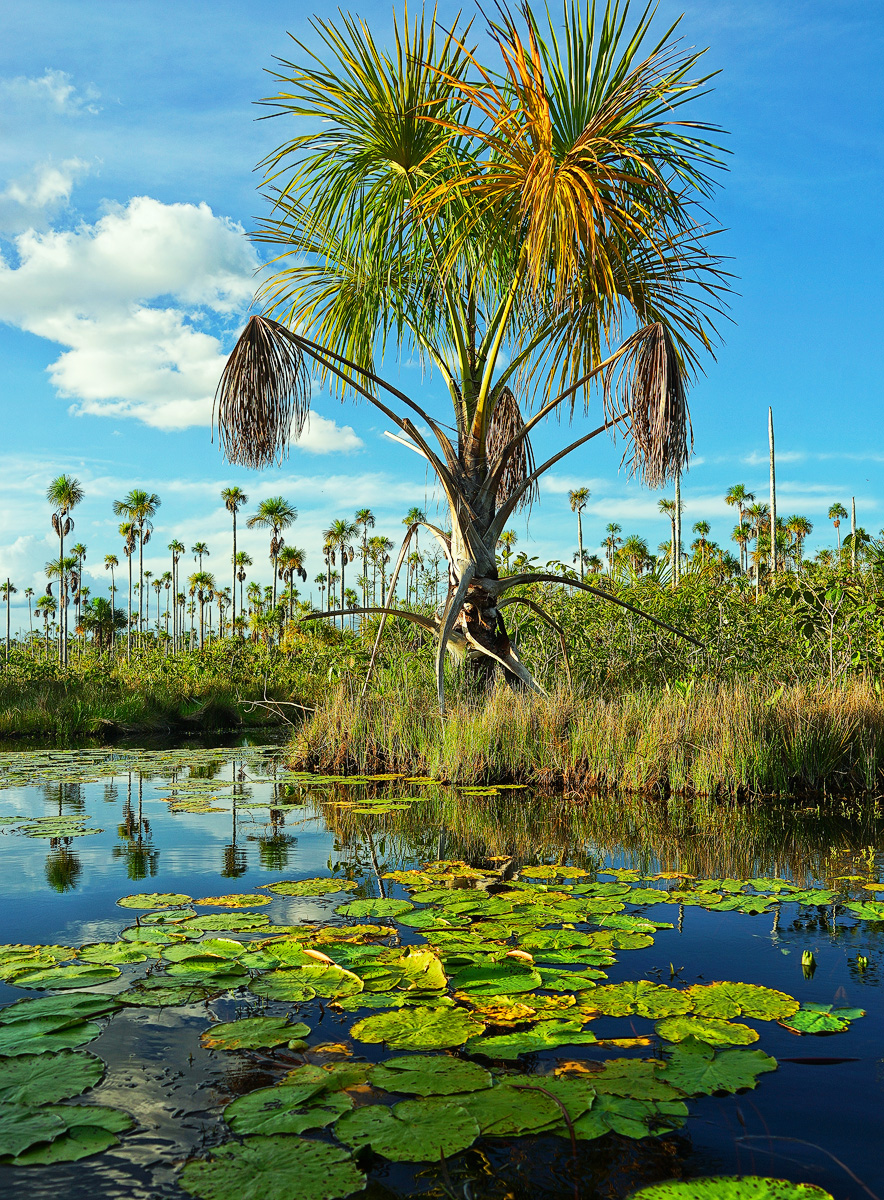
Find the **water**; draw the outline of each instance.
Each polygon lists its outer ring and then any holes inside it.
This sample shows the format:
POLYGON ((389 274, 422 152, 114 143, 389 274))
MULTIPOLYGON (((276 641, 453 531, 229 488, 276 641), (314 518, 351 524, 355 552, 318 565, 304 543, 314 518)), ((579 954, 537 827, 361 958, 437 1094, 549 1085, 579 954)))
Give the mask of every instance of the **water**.
MULTIPOLYGON (((196 898, 254 891, 267 883, 339 873, 357 883, 348 895, 276 898, 262 912, 277 924, 342 922, 333 909, 349 898, 406 895, 382 875, 440 858, 480 862, 508 854, 518 863, 561 860, 593 871, 611 865, 712 877, 778 876, 805 885, 829 885, 839 876, 878 880, 883 829, 874 809, 732 809, 532 796, 516 789, 469 797, 447 788, 380 780, 354 787, 286 780, 279 748, 220 748, 150 751, 38 752, 0 755, 0 890, 3 942, 70 945, 115 940, 137 915, 116 902, 131 892, 180 892, 196 898), (426 800, 389 813, 360 812, 368 797, 419 794, 426 800), (25 836, 23 818, 61 817, 54 836, 25 836), (78 827, 102 832, 72 837, 78 827)), ((773 1022, 748 1022, 761 1033, 756 1046, 780 1062, 751 1092, 692 1099, 684 1128, 661 1137, 633 1140, 614 1135, 578 1143, 576 1160, 566 1138, 487 1139, 447 1162, 414 1167, 371 1157, 367 1198, 456 1195, 481 1200, 624 1197, 641 1184, 667 1178, 724 1173, 768 1174, 819 1184, 841 1200, 884 1194, 884 1169, 879 1152, 884 1076, 882 1065, 884 924, 852 920, 831 906, 783 905, 780 915, 712 911, 666 904, 652 910, 675 928, 659 930, 651 947, 619 954, 608 982, 642 978, 677 986, 723 979, 763 984, 809 1002, 860 1007, 868 1014, 834 1037, 798 1037, 773 1022), (800 959, 811 949, 817 969, 807 978, 800 959)), ((230 1098, 274 1083, 304 1059, 297 1051, 211 1052, 198 1039, 212 1022, 259 1012, 257 998, 241 992, 180 1008, 124 1008, 87 1048, 108 1063, 104 1080, 85 1099, 127 1111, 138 1123, 115 1148, 73 1164, 0 1170, 0 1194, 27 1197, 181 1198, 178 1173, 186 1158, 230 1138, 219 1112, 230 1098)), ((312 1028, 311 1045, 344 1041, 352 1019, 317 1001, 260 1008, 303 1018, 312 1028)), ((642 1036, 654 1030, 649 1019, 599 1017, 590 1026, 598 1038, 642 1036)), ((602 1058, 597 1048, 585 1045, 522 1058, 521 1069, 547 1071, 556 1059, 602 1058)), ((0 982, 0 1006, 41 994, 0 982)), ((98 990, 119 991, 145 973, 137 964, 98 990)), ((388 1056, 381 1046, 356 1042, 354 1054, 374 1061, 388 1056)), ((840 885, 853 897, 873 895, 856 880, 840 885)), ((421 942, 415 930, 404 930, 403 941, 421 942)), ((640 1056, 654 1051, 605 1051, 640 1056)), ((245 941, 261 933, 231 933, 245 941)))

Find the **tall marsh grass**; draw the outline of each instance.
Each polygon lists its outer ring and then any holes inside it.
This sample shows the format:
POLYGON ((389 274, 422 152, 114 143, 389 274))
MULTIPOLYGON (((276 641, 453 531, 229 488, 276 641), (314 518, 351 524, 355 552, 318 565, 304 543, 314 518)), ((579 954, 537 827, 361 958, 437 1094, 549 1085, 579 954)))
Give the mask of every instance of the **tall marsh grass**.
POLYGON ((860 680, 840 687, 797 685, 776 690, 756 681, 698 684, 689 690, 640 689, 607 699, 560 690, 545 698, 500 688, 480 703, 460 701, 440 719, 431 690, 414 684, 405 695, 358 698, 356 691, 342 684, 292 737, 292 757, 298 766, 327 771, 370 773, 387 770, 430 776, 451 783, 520 782, 582 790, 742 797, 746 795, 848 795, 878 793, 884 783, 884 702, 873 688, 860 680))

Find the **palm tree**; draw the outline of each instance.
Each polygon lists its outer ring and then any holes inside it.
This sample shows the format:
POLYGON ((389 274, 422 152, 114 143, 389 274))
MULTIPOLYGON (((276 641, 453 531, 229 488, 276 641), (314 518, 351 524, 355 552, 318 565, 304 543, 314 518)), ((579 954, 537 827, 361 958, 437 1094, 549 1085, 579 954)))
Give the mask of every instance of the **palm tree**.
POLYGON ((318 585, 320 590, 320 607, 321 609, 325 607, 324 599, 327 577, 325 573, 318 573, 314 579, 314 583, 318 585))
MULTIPOLYGON (((254 564, 250 555, 244 551, 237 551, 234 561, 236 576, 240 586, 240 614, 244 613, 243 592, 243 586, 247 576, 247 568, 254 564)), ((232 623, 239 628, 240 626, 237 618, 232 623)), ((241 628, 245 628, 243 622, 241 628)))
POLYGON ((33 626, 32 599, 35 594, 33 587, 28 586, 24 592, 24 596, 28 599, 29 619, 29 638, 33 638, 33 626))
POLYGON ((370 539, 371 554, 375 576, 380 572, 381 582, 381 589, 380 604, 385 605, 388 600, 386 593, 386 568, 390 561, 390 555, 395 546, 390 539, 381 534, 370 539))
MULTIPOLYGON (((185 546, 179 539, 174 539, 169 543, 167 548, 172 554, 171 564, 172 586, 172 591, 177 600, 179 593, 178 564, 181 556, 186 550, 185 546)), ((181 639, 180 628, 181 630, 179 608, 184 606, 176 602, 173 606, 173 623, 172 640, 173 652, 177 651, 181 639)))
POLYGON ((125 615, 121 610, 112 606, 109 601, 102 597, 98 597, 85 604, 82 619, 83 632, 92 634, 95 646, 99 655, 113 647, 117 630, 122 628, 127 624, 125 615))
POLYGON ((731 535, 731 540, 738 542, 740 554, 739 560, 741 572, 747 570, 748 556, 747 550, 748 544, 753 535, 753 530, 751 525, 748 521, 743 521, 734 528, 731 535))
MULTIPOLYGON (((85 493, 79 480, 72 476, 64 474, 55 478, 48 486, 46 496, 52 508, 51 524, 59 539, 59 561, 64 560, 64 537, 74 529, 74 523, 69 514, 83 499, 85 493)), ((67 593, 63 590, 59 598, 60 603, 59 618, 59 662, 63 664, 67 662, 67 628, 66 624, 67 604, 67 593)), ((66 584, 63 579, 60 587, 65 588, 66 584)))
POLYGON ((571 511, 576 513, 578 528, 578 548, 580 581, 584 580, 584 561, 582 527, 582 513, 590 497, 590 489, 583 487, 568 492, 571 511))
POLYGON ((39 620, 41 614, 44 620, 45 650, 47 657, 49 653, 49 623, 50 617, 54 615, 57 609, 57 603, 55 597, 49 591, 38 599, 36 609, 36 614, 39 620))
POLYGON ((288 615, 289 621, 293 621, 293 601, 294 597, 293 582, 295 574, 306 583, 307 573, 304 568, 305 552, 295 547, 286 546, 281 549, 278 558, 278 567, 279 577, 288 584, 288 615))
POLYGON ((761 544, 764 523, 768 521, 770 510, 767 504, 756 501, 747 507, 746 512, 752 535, 755 539, 755 549, 752 554, 751 558, 755 568, 755 587, 757 596, 760 589, 760 567, 763 557, 761 544))
POLYGON ((518 536, 516 532, 512 530, 505 530, 500 536, 498 540, 498 545, 501 549, 504 560, 504 571, 509 574, 510 564, 510 560, 514 547, 518 540, 518 536))
POLYGON ((629 29, 617 0, 608 0, 601 12, 568 6, 563 36, 543 30, 528 8, 495 10, 490 66, 464 44, 465 27, 440 35, 434 19, 406 19, 389 54, 376 47, 366 24, 317 22, 319 46, 301 64, 282 63, 273 109, 296 116, 298 133, 264 160, 268 175, 280 188, 259 237, 273 247, 275 269, 261 291, 266 313, 251 317, 230 358, 219 386, 217 410, 223 448, 231 459, 257 466, 271 463, 308 420, 310 375, 379 407, 404 442, 427 460, 448 501, 452 535, 443 536, 452 584, 438 631, 436 679, 441 704, 445 651, 452 635, 482 676, 501 657, 511 680, 536 686, 508 640, 496 603, 508 590, 540 579, 496 576, 496 541, 546 469, 614 423, 634 441, 633 463, 652 484, 673 476, 688 459, 686 380, 709 344, 722 278, 699 207, 706 202, 718 158, 706 124, 680 114, 702 87, 691 75, 699 55, 666 38, 648 49, 652 8, 629 29), (439 369, 452 401, 454 434, 409 397, 377 376, 374 355, 392 339, 402 352, 413 346, 439 369), (605 371, 607 410, 599 426, 533 469, 528 441, 531 430, 568 400, 571 407, 605 371), (534 415, 526 420, 514 391, 529 379, 540 393, 534 415), (618 346, 621 320, 631 331, 618 346))
POLYGON ((110 571, 111 576, 110 601, 112 607, 115 601, 115 569, 119 566, 119 561, 116 555, 112 554, 106 554, 104 558, 104 567, 106 571, 110 571))
POLYGON ((270 551, 270 559, 273 570, 273 607, 276 607, 277 575, 277 558, 284 541, 280 536, 281 531, 290 527, 298 517, 297 509, 279 496, 269 498, 261 502, 256 513, 247 520, 247 528, 258 527, 271 530, 270 551))
MULTIPOLYGON (((345 568, 348 561, 352 563, 355 553, 352 541, 359 533, 356 524, 344 519, 337 519, 331 523, 330 527, 323 532, 322 536, 327 551, 330 564, 334 565, 336 561, 336 554, 340 553, 341 575, 341 601, 340 608, 344 610, 345 568)), ((341 619, 341 628, 344 629, 344 618, 342 614, 341 619)), ((331 589, 330 591, 330 608, 331 606, 331 589)))
POLYGON ((191 596, 195 595, 199 605, 199 649, 203 649, 204 643, 204 607, 206 603, 211 601, 214 595, 215 584, 214 577, 210 572, 196 571, 189 579, 191 596))
POLYGON ((800 573, 802 562, 804 541, 812 533, 813 525, 806 517, 796 514, 789 517, 785 522, 785 529, 790 539, 794 543, 795 549, 796 570, 800 573))
POLYGON ((649 551, 646 541, 637 535, 631 535, 624 541, 619 553, 629 565, 631 569, 636 575, 640 575, 649 560, 649 551))
POLYGON ((232 515, 232 556, 231 561, 233 569, 232 582, 232 605, 231 626, 235 625, 236 615, 237 548, 237 531, 236 522, 238 509, 248 503, 248 497, 239 487, 231 486, 222 490, 221 496, 227 510, 232 515))
POLYGON ((133 521, 127 521, 119 525, 119 533, 124 539, 124 553, 128 561, 128 600, 127 611, 128 615, 127 626, 127 661, 131 661, 132 621, 133 616, 132 609, 133 580, 132 575, 132 559, 136 542, 139 540, 139 530, 137 524, 133 521))
POLYGON ((152 586, 156 595, 156 625, 157 635, 160 631, 160 595, 164 585, 162 577, 158 577, 153 580, 152 586))
POLYGON ((601 546, 606 549, 609 575, 613 570, 614 557, 622 541, 618 536, 622 531, 621 526, 616 523, 609 523, 606 527, 606 537, 601 546))
MULTIPOLYGON (((78 579, 82 584, 83 567, 83 563, 86 557, 87 549, 85 545, 81 543, 77 543, 72 547, 70 552, 77 560, 77 567, 78 579)), ((78 587, 77 594, 73 597, 75 604, 75 621, 78 626, 80 622, 82 595, 82 588, 78 587)))
POLYGON ((145 628, 149 628, 150 617, 149 606, 149 599, 151 587, 151 581, 153 578, 153 572, 148 569, 144 571, 144 584, 146 597, 145 608, 145 628))
POLYGON ((191 548, 191 552, 194 557, 194 561, 198 561, 198 573, 203 571, 203 558, 210 556, 210 550, 205 542, 197 541, 191 548))
POLYGON ((170 614, 169 599, 169 595, 173 585, 173 581, 172 572, 167 570, 163 573, 158 582, 161 583, 166 593, 166 609, 164 614, 165 628, 165 633, 167 640, 169 635, 169 620, 170 614))
POLYGON ((368 530, 375 528, 375 517, 369 508, 361 508, 355 514, 354 520, 358 530, 362 529, 362 579, 363 607, 368 607, 367 586, 367 566, 369 551, 368 530))
POLYGON ((706 520, 701 520, 694 523, 693 528, 693 532, 698 535, 697 541, 694 545, 699 550, 702 561, 706 562, 706 553, 708 546, 707 538, 710 532, 710 525, 706 520))
POLYGON ((676 526, 678 517, 678 503, 673 499, 663 498, 658 503, 658 510, 669 517, 671 524, 671 541, 668 551, 671 559, 672 587, 676 588, 678 581, 677 542, 676 526))
MULTIPOLYGON (((738 527, 743 525, 744 509, 756 499, 755 494, 748 491, 744 484, 736 484, 729 489, 724 498, 726 503, 730 506, 736 506, 738 513, 738 527)), ((740 565, 742 570, 745 553, 745 545, 740 543, 740 565)))
POLYGON ((134 524, 138 531, 139 559, 139 587, 138 630, 140 635, 143 622, 143 602, 144 584, 143 551, 144 546, 150 539, 153 528, 152 520, 161 502, 158 495, 139 488, 134 488, 120 501, 115 501, 113 505, 114 514, 123 517, 134 524))
POLYGON ((838 557, 840 562, 841 552, 841 548, 840 527, 841 521, 847 519, 848 513, 844 506, 839 503, 834 503, 829 509, 827 514, 828 519, 832 521, 837 537, 838 557))
POLYGON ((11 580, 7 577, 6 581, 0 587, 0 595, 5 599, 7 612, 6 617, 6 662, 8 666, 10 656, 11 644, 11 599, 12 595, 17 593, 17 587, 11 583, 11 580))

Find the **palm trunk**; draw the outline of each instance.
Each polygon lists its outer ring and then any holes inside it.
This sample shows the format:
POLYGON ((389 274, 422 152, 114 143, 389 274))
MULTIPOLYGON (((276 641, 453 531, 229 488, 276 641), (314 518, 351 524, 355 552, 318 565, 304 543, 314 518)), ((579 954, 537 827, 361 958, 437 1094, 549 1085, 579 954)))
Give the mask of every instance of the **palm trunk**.
POLYGON ((62 565, 64 557, 64 519, 63 515, 60 519, 60 528, 59 537, 60 541, 59 562, 59 653, 59 663, 64 666, 66 659, 66 642, 64 626, 64 620, 65 606, 64 602, 65 594, 65 583, 62 565))
POLYGON ((671 556, 672 578, 672 587, 675 588, 677 584, 676 542, 676 517, 674 511, 671 520, 671 556))
MULTIPOLYGON (((273 608, 276 608, 277 596, 277 558, 276 553, 271 553, 271 559, 273 570, 273 578, 272 601, 273 608)), ((278 530, 274 527, 272 535, 274 545, 277 542, 278 530)))
POLYGON ((851 497, 851 568, 853 574, 856 570, 856 516, 855 497, 851 497))
POLYGON ((582 525, 582 514, 579 507, 577 510, 578 534, 579 570, 579 576, 582 583, 584 579, 584 563, 583 548, 582 525))
POLYGON ((769 407, 769 444, 770 466, 770 569, 772 577, 777 571, 777 546, 776 542, 777 528, 776 505, 775 458, 774 433, 772 413, 772 407, 769 407))
POLYGON ((681 499, 681 487, 680 470, 675 477, 675 503, 676 507, 675 518, 675 580, 676 584, 680 583, 681 575, 681 555, 682 541, 681 514, 682 510, 681 499))
POLYGON ((204 602, 201 597, 199 600, 199 649, 202 650, 204 645, 204 602))
POLYGON ((131 550, 128 556, 128 594, 127 617, 127 661, 131 661, 132 623, 132 555, 131 550))
POLYGON ((237 552, 237 540, 236 511, 235 506, 232 513, 233 529, 233 554, 232 558, 233 568, 231 599, 231 634, 232 636, 235 628, 236 614, 236 606, 235 602, 236 590, 237 562, 236 564, 237 552))
POLYGON ((11 631, 11 580, 7 576, 7 590, 6 594, 7 606, 6 637, 6 662, 8 667, 10 655, 11 631))
POLYGON ((139 594, 138 617, 138 640, 140 645, 143 623, 143 595, 144 591, 143 584, 143 526, 139 528, 139 594))
POLYGON ((342 568, 341 571, 341 608, 342 612, 341 621, 341 630, 344 631, 346 619, 344 615, 345 603, 344 590, 345 592, 345 575, 346 553, 342 546, 341 551, 342 568))

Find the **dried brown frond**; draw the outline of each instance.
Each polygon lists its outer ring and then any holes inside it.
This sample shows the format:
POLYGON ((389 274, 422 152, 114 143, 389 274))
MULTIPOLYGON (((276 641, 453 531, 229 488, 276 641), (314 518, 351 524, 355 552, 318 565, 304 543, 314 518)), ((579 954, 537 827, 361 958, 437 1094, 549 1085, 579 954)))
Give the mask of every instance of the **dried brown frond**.
POLYGON ((693 445, 693 433, 686 399, 685 372, 681 357, 669 331, 661 322, 642 327, 624 342, 624 353, 606 372, 604 390, 606 411, 611 415, 625 410, 632 447, 628 457, 631 470, 640 473, 649 486, 657 486, 676 475, 686 464, 693 445))
POLYGON ((222 450, 229 461, 260 469, 286 456, 291 436, 300 434, 309 413, 310 375, 297 341, 285 326, 267 317, 255 315, 250 318, 227 361, 215 395, 213 417, 217 424, 222 450))
MULTIPOLYGON (((486 453, 489 466, 493 467, 501 450, 524 428, 524 422, 516 397, 508 387, 504 387, 496 399, 486 438, 486 453)), ((533 452, 528 437, 521 440, 515 449, 509 456, 496 493, 496 505, 501 508, 533 472, 535 466, 533 452)), ((536 485, 531 485, 516 506, 520 509, 529 506, 536 497, 536 485)))

